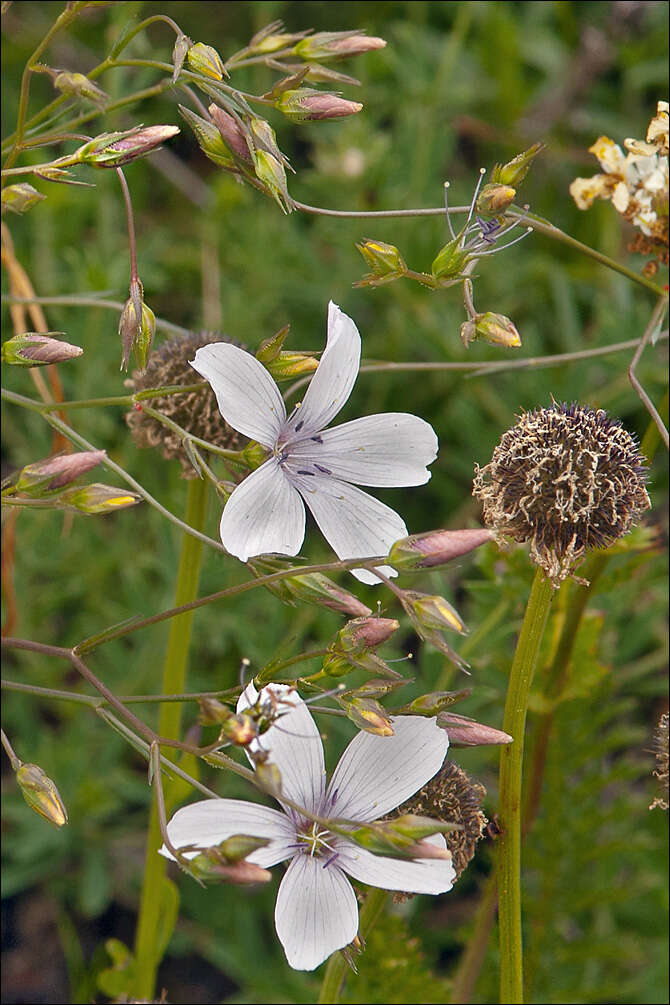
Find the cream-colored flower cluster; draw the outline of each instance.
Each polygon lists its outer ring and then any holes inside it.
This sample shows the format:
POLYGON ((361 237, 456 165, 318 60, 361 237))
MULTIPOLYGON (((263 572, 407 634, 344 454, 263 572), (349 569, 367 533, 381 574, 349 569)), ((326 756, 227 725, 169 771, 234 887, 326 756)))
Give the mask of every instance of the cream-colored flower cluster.
POLYGON ((589 149, 599 160, 604 172, 589 178, 575 178, 570 187, 570 192, 579 209, 588 209, 596 198, 610 199, 616 210, 637 227, 653 246, 635 248, 635 250, 658 252, 658 245, 663 245, 666 251, 659 256, 667 263, 668 231, 668 102, 658 101, 656 116, 650 122, 645 141, 631 138, 624 139, 625 155, 620 146, 607 137, 601 136, 589 149))

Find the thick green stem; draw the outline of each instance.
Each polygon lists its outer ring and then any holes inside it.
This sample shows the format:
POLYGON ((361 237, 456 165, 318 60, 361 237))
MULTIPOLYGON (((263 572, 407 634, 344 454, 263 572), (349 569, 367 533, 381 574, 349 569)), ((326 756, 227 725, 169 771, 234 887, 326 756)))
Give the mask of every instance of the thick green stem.
MULTIPOLYGON (((157 968, 160 962, 157 940, 160 927, 161 893, 167 861, 157 853, 161 843, 160 826, 156 804, 152 803, 135 948, 137 971, 135 993, 138 998, 153 998, 157 968)), ((166 694, 176 694, 184 691, 193 613, 189 611, 174 618, 171 623, 168 644, 165 658, 161 691, 166 694)), ((193 600, 197 594, 202 553, 202 541, 185 533, 182 543, 176 590, 176 601, 178 606, 193 600)), ((205 523, 207 496, 207 481, 195 479, 189 482, 185 519, 194 529, 201 530, 205 523)), ((178 739, 180 732, 183 705, 177 702, 161 704, 158 733, 162 737, 178 739)), ((174 760, 177 755, 175 750, 166 755, 174 760)))
POLYGON ((520 1005, 523 1001, 523 966, 521 920, 521 790, 525 724, 531 685, 541 643, 548 616, 553 587, 542 571, 538 568, 532 587, 510 674, 503 726, 504 731, 513 736, 515 740, 501 750, 499 793, 500 821, 502 832, 498 844, 498 868, 497 873, 499 908, 500 955, 500 1002, 509 1005, 520 1005))
MULTIPOLYGON (((339 1002, 348 968, 348 964, 342 953, 337 952, 331 956, 326 968, 318 1001, 319 1005, 326 1002, 330 1005, 339 1002)), ((364 939, 373 927, 386 902, 387 896, 387 891, 375 888, 371 888, 361 909, 359 923, 359 931, 364 939)))

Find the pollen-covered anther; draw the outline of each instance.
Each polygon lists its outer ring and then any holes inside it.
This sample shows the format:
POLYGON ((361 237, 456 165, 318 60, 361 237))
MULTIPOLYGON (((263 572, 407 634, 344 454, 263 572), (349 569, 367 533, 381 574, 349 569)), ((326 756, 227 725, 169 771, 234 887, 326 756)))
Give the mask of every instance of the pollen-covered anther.
POLYGON ((651 505, 646 491, 644 461, 635 441, 618 421, 612 419, 601 409, 595 410, 572 403, 522 414, 518 424, 503 434, 489 464, 482 468, 476 466, 473 493, 483 504, 484 521, 501 542, 506 538, 529 543, 532 562, 542 568, 555 586, 571 574, 588 550, 608 547, 627 532, 636 520, 651 505))

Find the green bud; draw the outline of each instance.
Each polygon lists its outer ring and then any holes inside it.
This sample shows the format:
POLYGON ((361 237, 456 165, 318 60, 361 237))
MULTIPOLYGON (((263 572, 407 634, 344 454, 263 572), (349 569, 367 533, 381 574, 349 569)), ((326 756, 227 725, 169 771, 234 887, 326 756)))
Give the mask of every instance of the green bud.
POLYGON ((108 99, 109 95, 98 87, 83 74, 64 71, 57 74, 53 81, 55 88, 67 96, 74 96, 86 98, 102 104, 108 99))
MULTIPOLYGON (((451 859, 451 854, 446 848, 424 841, 418 841, 407 834, 402 833, 402 828, 411 829, 411 825, 406 822, 398 828, 394 827, 395 820, 375 822, 355 828, 348 832, 348 837, 361 846, 376 854, 407 860, 416 858, 451 859)), ((430 833, 436 833, 438 829, 453 830, 455 826, 436 822, 437 826, 430 833)), ((417 824, 415 829, 422 830, 421 825, 417 824)), ((405 821, 412 817, 405 815, 405 821)))
POLYGON ((235 163, 228 148, 224 142, 219 130, 213 122, 199 116, 186 107, 178 105, 181 116, 188 122, 194 132, 199 145, 206 156, 217 165, 228 169, 235 168, 235 163))
POLYGON ((267 760, 256 759, 255 763, 256 769, 256 776, 264 790, 277 798, 281 797, 282 789, 282 778, 280 770, 277 765, 267 760))
POLYGON ((350 621, 340 630, 333 648, 336 652, 348 654, 359 654, 368 649, 375 649, 389 638, 399 627, 399 622, 393 619, 370 617, 362 617, 350 621))
POLYGON ((142 497, 135 493, 98 483, 94 483, 86 486, 68 489, 57 498, 57 504, 67 509, 79 511, 88 515, 105 514, 135 505, 142 501, 142 497))
POLYGON ((256 176, 270 196, 274 198, 284 213, 289 214, 293 209, 293 204, 287 188, 286 176, 283 164, 273 155, 264 150, 256 150, 253 155, 254 166, 256 176))
POLYGON ((276 359, 280 354, 284 342, 290 330, 290 324, 284 326, 272 336, 261 343, 255 355, 258 360, 266 365, 276 359))
POLYGON ((420 696, 401 708, 396 710, 394 714, 410 714, 428 717, 436 716, 440 712, 457 702, 466 698, 471 694, 471 689, 465 689, 454 692, 433 692, 420 696))
MULTIPOLYGON (((311 573, 304 575, 297 575, 268 584, 265 587, 286 603, 294 604, 295 600, 319 605, 331 610, 354 617, 371 615, 371 610, 348 591, 336 584, 326 576, 320 573, 311 573)), ((255 559, 249 564, 254 575, 265 575, 287 568, 287 564, 271 559, 255 559)))
POLYGON ((291 46, 305 37, 306 33, 288 33, 282 31, 283 25, 282 21, 276 21, 266 26, 253 36, 248 45, 248 50, 254 54, 266 55, 291 46))
POLYGON ((21 764, 16 773, 16 779, 26 802, 31 808, 46 820, 59 828, 68 822, 68 815, 64 804, 54 783, 37 764, 21 764))
POLYGON ((353 689, 343 692, 339 697, 344 700, 351 700, 355 698, 381 698, 406 685, 412 683, 412 679, 402 678, 396 680, 372 679, 360 685, 353 689))
POLYGON ((57 339, 52 336, 64 333, 56 332, 46 334, 31 332, 26 332, 18 334, 7 340, 2 344, 1 353, 2 362, 7 364, 28 367, 47 365, 63 362, 79 357, 83 352, 81 348, 57 339))
POLYGON ((336 59, 345 58, 385 47, 386 41, 377 37, 369 37, 357 30, 337 32, 319 32, 305 38, 296 45, 294 51, 297 56, 306 61, 336 59))
POLYGON ((504 212, 513 202, 516 195, 516 190, 512 187, 496 183, 488 183, 481 188, 476 204, 476 213, 480 216, 485 217, 494 217, 504 212))
POLYGON ((259 467, 268 459, 269 453, 268 448, 252 440, 240 453, 240 459, 249 469, 254 470, 259 467))
POLYGON ((438 833, 445 834, 456 830, 459 826, 440 820, 415 814, 407 813, 387 821, 389 829, 392 833, 396 833, 404 837, 408 837, 415 841, 420 841, 425 838, 438 833))
POLYGON ((269 881, 272 877, 271 872, 244 860, 232 863, 227 862, 216 846, 205 850, 187 862, 181 863, 193 877, 203 882, 228 882, 240 885, 246 885, 269 881))
POLYGON ((524 179, 534 158, 545 146, 543 142, 538 142, 503 165, 495 165, 491 175, 491 183, 499 183, 503 185, 517 187, 524 179))
POLYGON ((356 285, 381 285, 405 275, 407 271, 407 267, 397 247, 377 240, 366 239, 358 244, 357 242, 356 247, 363 257, 372 272, 356 285))
POLYGON ((228 862, 233 863, 240 861, 244 859, 255 851, 266 846, 270 843, 269 839, 256 837, 242 834, 237 834, 223 840, 218 846, 220 852, 228 862))
POLYGON ((115 168, 131 162, 149 153, 180 132, 178 127, 171 125, 156 125, 148 127, 139 127, 121 132, 102 134, 80 148, 74 153, 75 163, 83 163, 102 168, 115 168))
POLYGON ((131 351, 135 354, 139 369, 143 369, 147 366, 148 357, 155 333, 155 316, 153 312, 144 301, 142 284, 137 280, 135 284, 131 285, 130 296, 125 305, 119 321, 119 333, 122 343, 122 356, 121 369, 127 369, 131 351), (139 304, 141 315, 141 324, 137 323, 137 316, 136 304, 139 304))
POLYGON ((7 210, 14 213, 23 214, 39 202, 47 198, 35 189, 31 184, 23 182, 7 186, 1 190, 1 208, 3 213, 7 210))
POLYGON ((318 360, 311 354, 284 352, 280 352, 274 360, 266 364, 266 368, 275 380, 279 382, 309 375, 315 372, 318 366, 318 360))
POLYGON ((266 120, 258 117, 252 117, 249 121, 249 130, 254 149, 257 151, 264 151, 276 159, 286 167, 288 164, 288 160, 282 153, 278 145, 275 131, 266 120))
POLYGON ((186 57, 190 67, 194 72, 199 73, 207 77, 220 81, 230 76, 217 51, 212 47, 203 43, 197 43, 188 49, 186 57))
POLYGON ((216 699, 211 697, 206 697, 198 700, 200 711, 198 718, 199 723, 203 725, 218 725, 229 720, 233 715, 230 709, 216 699))
POLYGON ((246 747, 253 740, 257 737, 258 733, 257 727, 252 717, 243 713, 234 714, 230 713, 222 722, 221 734, 231 743, 237 746, 246 747))
POLYGON ((414 591, 404 591, 401 601, 405 610, 418 627, 423 629, 448 630, 466 634, 466 629, 464 623, 454 608, 443 597, 436 595, 428 595, 414 591))
POLYGON ((463 323, 461 327, 461 338, 467 349, 471 342, 481 339, 493 345, 498 345, 508 348, 519 348, 521 344, 520 336, 513 322, 506 316, 491 312, 487 312, 482 314, 478 314, 472 319, 463 323))
POLYGON ((470 259, 469 254, 460 247, 461 238, 458 236, 445 244, 433 261, 431 268, 432 276, 439 280, 457 280, 463 277, 463 270, 470 259))
POLYGON ((383 707, 374 698, 354 698, 350 700, 341 700, 340 704, 345 710, 348 718, 357 726, 364 731, 374 735, 385 736, 395 735, 390 717, 383 707))

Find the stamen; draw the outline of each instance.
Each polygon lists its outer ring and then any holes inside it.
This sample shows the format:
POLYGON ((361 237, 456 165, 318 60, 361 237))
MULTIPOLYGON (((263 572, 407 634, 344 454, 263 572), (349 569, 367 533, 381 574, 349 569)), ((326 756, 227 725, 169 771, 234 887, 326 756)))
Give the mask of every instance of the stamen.
POLYGON ((297 474, 303 475, 310 476, 314 477, 316 473, 302 469, 298 469, 297 474))
POLYGON ((533 231, 533 227, 528 227, 524 232, 506 244, 497 246, 487 251, 478 252, 478 257, 486 257, 508 248, 517 243, 526 237, 533 231))
POLYGON ((317 435, 312 437, 311 436, 311 440, 320 444, 323 444, 323 440, 321 436, 317 435))
POLYGON ((327 475, 332 475, 332 471, 329 469, 316 463, 314 463, 314 467, 319 471, 327 475))
POLYGON ((295 431, 298 432, 301 430, 304 425, 304 420, 300 420, 302 421, 298 422, 295 428, 295 431))
POLYGON ((322 868, 326 868, 334 861, 338 858, 339 853, 335 852, 329 857, 325 863, 324 863, 322 868))

